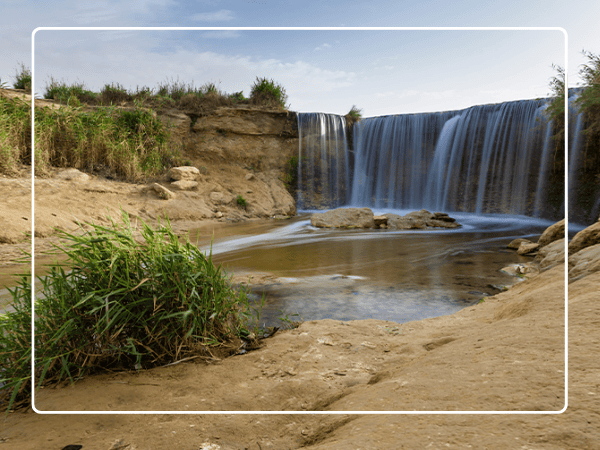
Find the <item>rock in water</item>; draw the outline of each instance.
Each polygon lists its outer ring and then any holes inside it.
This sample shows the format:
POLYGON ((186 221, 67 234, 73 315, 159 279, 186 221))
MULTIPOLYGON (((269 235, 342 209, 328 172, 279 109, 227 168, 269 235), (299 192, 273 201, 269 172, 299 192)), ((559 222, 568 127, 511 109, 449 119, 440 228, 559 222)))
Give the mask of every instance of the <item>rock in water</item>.
POLYGON ((372 210, 368 208, 340 208, 333 210, 327 211, 323 213, 315 213, 311 218, 311 225, 316 227, 325 228, 373 228, 375 225, 374 216, 372 210))

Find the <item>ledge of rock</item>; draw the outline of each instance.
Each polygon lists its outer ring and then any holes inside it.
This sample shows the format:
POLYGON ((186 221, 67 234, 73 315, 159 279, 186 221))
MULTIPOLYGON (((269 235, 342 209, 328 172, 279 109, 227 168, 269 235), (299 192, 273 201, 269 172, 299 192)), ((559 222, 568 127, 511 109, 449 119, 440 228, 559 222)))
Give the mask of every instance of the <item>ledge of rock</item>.
POLYGON ((379 216, 375 216, 370 208, 340 208, 321 213, 315 213, 311 218, 311 224, 316 227, 325 228, 377 228, 400 229, 406 230, 411 229, 444 228, 457 228, 461 226, 452 218, 445 213, 434 213, 424 210, 412 212, 404 216, 389 213, 379 216))

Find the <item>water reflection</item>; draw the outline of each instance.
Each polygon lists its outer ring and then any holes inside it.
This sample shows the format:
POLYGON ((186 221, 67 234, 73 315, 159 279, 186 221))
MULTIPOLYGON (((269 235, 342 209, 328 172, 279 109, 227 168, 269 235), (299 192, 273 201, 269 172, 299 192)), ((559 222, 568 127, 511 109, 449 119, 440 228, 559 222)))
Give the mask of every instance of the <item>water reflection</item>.
MULTIPOLYGON (((427 231, 363 230, 317 229, 311 226, 307 214, 295 218, 288 224, 262 234, 235 238, 213 245, 214 260, 230 272, 249 271, 269 272, 279 277, 294 278, 293 282, 283 281, 253 290, 257 296, 265 295, 264 322, 268 325, 275 325, 282 310, 288 313, 298 312, 305 320, 329 318, 344 320, 374 318, 402 322, 452 313, 478 302, 482 297, 499 292, 498 287, 513 284, 517 280, 499 271, 506 265, 531 261, 506 248, 507 243, 518 237, 536 238, 551 222, 518 216, 451 214, 464 226, 460 229, 427 231)), ((393 211, 399 215, 407 212, 393 211)))

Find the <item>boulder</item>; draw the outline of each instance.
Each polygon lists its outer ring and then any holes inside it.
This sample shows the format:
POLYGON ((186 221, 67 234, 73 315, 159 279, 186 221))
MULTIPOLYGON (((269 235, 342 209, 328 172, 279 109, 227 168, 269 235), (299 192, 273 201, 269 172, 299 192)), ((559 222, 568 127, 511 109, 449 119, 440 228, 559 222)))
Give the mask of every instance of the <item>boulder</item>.
POLYGON ((245 175, 245 179, 249 181, 253 180, 255 179, 255 175, 253 173, 249 173, 245 175))
POLYGON ((598 244, 600 243, 600 221, 599 221, 581 231, 577 233, 569 243, 568 248, 569 255, 572 255, 587 247, 598 244))
POLYGON ((184 180, 195 181, 200 173, 200 172, 196 167, 188 166, 183 166, 179 167, 174 167, 169 170, 168 175, 169 179, 177 181, 184 180))
POLYGON ((518 255, 526 255, 530 254, 534 252, 539 249, 539 244, 535 243, 530 243, 522 242, 519 247, 517 251, 518 255))
POLYGON ((579 251, 575 254, 569 257, 569 263, 568 261, 569 270, 568 274, 569 282, 574 282, 592 273, 600 271, 600 244, 595 244, 579 251))
POLYGON ((517 250, 523 242, 528 243, 532 243, 530 240, 522 238, 517 238, 510 242, 507 246, 507 248, 513 249, 517 250))
POLYGON ((190 190, 195 188, 198 186, 198 182, 194 181, 186 180, 180 180, 178 181, 172 182, 171 185, 174 189, 181 190, 190 190))
POLYGON ((316 213, 311 216, 311 225, 320 228, 372 228, 375 226, 374 217, 372 210, 368 208, 341 208, 320 213, 316 213))
POLYGON ((165 200, 169 200, 175 198, 176 196, 175 194, 166 188, 157 183, 153 183, 153 188, 157 193, 159 197, 165 200))
POLYGON ((564 263, 565 259, 565 239, 563 238, 551 243, 539 249, 538 253, 534 261, 539 263, 539 267, 541 272, 548 270, 560 264, 564 263))
POLYGON ((543 247, 555 241, 565 238, 565 218, 547 228, 538 240, 538 244, 543 247))
POLYGON ((395 214, 384 214, 388 219, 388 228, 409 230, 407 229, 425 229, 429 227, 444 228, 457 228, 461 226, 455 219, 450 217, 445 213, 431 213, 425 209, 409 213, 404 216, 400 216, 395 214))

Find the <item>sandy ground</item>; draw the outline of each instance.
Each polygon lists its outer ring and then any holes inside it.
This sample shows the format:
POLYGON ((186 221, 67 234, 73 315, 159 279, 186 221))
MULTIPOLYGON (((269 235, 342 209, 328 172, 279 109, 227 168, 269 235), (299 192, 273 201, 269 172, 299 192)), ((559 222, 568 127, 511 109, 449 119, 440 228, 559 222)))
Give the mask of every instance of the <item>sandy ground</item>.
MULTIPOLYGON (((35 407, 45 411, 232 411, 298 411, 304 414, 36 414, 30 410, 10 413, 0 421, 0 449, 62 449, 68 445, 83 445, 82 450, 135 449, 363 449, 412 448, 537 449, 600 449, 600 426, 599 299, 600 272, 589 275, 569 285, 569 330, 568 409, 561 413, 566 401, 564 265, 560 265, 457 314, 404 324, 370 320, 343 323, 329 320, 306 322, 295 330, 281 331, 263 342, 261 349, 223 359, 197 359, 145 372, 108 373, 89 377, 75 384, 37 390, 35 407), (366 411, 469 411, 534 412, 525 414, 453 415, 425 414, 359 414, 366 411), (342 414, 314 414, 339 410, 342 414)), ((159 201, 134 192, 137 186, 109 183, 110 192, 85 191, 83 186, 72 185, 67 194, 64 187, 50 184, 36 197, 47 210, 39 217, 69 229, 73 224, 72 211, 78 211, 76 219, 101 219, 100 210, 117 211, 119 203, 132 214, 140 214, 145 204, 146 211, 159 201)), ((3 232, 13 223, 28 222, 27 186, 0 181, 0 194, 12 201, 2 204, 3 232), (13 189, 7 197, 6 185, 13 189)), ((19 244, 0 245, 4 273, 19 244)), ((51 241, 48 237, 36 240, 41 249, 51 241)), ((183 216, 177 227, 190 227, 183 216)), ((38 236, 48 236, 42 227, 38 236)))

